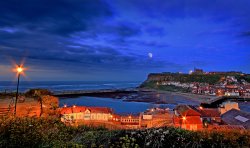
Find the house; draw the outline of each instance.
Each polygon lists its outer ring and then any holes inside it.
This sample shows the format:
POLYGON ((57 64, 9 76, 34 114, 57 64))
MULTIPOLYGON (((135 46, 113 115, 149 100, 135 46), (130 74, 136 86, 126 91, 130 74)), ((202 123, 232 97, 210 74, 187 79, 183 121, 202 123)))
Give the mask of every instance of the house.
POLYGON ((191 107, 195 110, 200 113, 203 125, 206 127, 208 127, 208 125, 217 125, 221 123, 221 118, 220 114, 221 115, 218 109, 216 108, 207 108, 199 107, 189 106, 191 107))
POLYGON ((223 114, 228 111, 232 109, 235 109, 240 110, 237 102, 224 102, 220 105, 219 109, 218 107, 220 113, 223 114))
POLYGON ((109 117, 111 117, 109 120, 109 121, 117 123, 120 123, 121 116, 117 114, 113 114, 109 117))
POLYGON ((198 130, 203 128, 203 122, 202 124, 201 114, 197 111, 191 107, 187 105, 179 105, 174 109, 174 113, 173 120, 174 126, 183 128, 189 130, 198 130))
POLYGON ((225 96, 240 96, 239 92, 225 92, 225 96))
POLYGON ((240 96, 249 97, 250 95, 250 85, 244 85, 241 90, 240 92, 240 96))
POLYGON ((233 125, 242 126, 246 129, 250 129, 250 113, 245 112, 235 109, 233 109, 223 114, 222 115, 222 121, 227 125, 233 125))
POLYGON ((121 116, 120 120, 122 125, 139 125, 140 120, 140 116, 130 115, 124 115, 126 116, 121 116))
POLYGON ((193 70, 192 74, 204 74, 204 73, 203 69, 200 69, 194 68, 194 72, 193 70))
POLYGON ((141 127, 141 117, 142 119, 141 115, 122 115, 120 119, 120 124, 127 128, 132 128, 137 129, 141 127))
POLYGON ((93 107, 77 106, 74 106, 70 107, 65 107, 61 109, 61 121, 65 122, 70 121, 106 121, 110 120, 111 117, 112 119, 112 109, 105 107, 93 107))
POLYGON ((226 85, 225 97, 226 96, 240 96, 239 89, 237 85, 226 85))
POLYGON ((224 96, 225 94, 225 89, 223 88, 217 88, 216 91, 216 95, 219 96, 224 96))
POLYGON ((244 88, 246 92, 250 92, 250 85, 244 85, 244 88))

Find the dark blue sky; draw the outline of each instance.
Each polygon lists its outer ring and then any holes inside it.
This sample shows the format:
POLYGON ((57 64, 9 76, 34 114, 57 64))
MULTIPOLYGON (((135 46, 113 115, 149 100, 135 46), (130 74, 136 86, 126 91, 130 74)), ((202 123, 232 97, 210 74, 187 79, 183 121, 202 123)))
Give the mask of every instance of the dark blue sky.
POLYGON ((144 80, 149 72, 163 72, 167 71, 176 72, 187 72, 195 67, 202 68, 206 71, 224 71, 235 70, 250 73, 250 0, 244 0, 140 0, 69 0, 0 0, 0 80, 12 80, 15 76, 11 70, 13 61, 19 62, 25 60, 25 65, 29 68, 26 73, 28 80, 90 80, 88 81, 119 80, 144 80), (147 55, 152 52, 152 59, 147 55))

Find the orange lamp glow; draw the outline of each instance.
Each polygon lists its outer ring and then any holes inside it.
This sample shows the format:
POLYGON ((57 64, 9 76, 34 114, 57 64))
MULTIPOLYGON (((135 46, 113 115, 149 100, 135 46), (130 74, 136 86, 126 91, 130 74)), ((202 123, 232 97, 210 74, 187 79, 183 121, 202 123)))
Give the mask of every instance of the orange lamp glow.
POLYGON ((181 118, 184 120, 186 120, 186 117, 181 118))
POLYGON ((23 72, 23 68, 21 67, 19 67, 16 69, 18 73, 19 73, 23 72))

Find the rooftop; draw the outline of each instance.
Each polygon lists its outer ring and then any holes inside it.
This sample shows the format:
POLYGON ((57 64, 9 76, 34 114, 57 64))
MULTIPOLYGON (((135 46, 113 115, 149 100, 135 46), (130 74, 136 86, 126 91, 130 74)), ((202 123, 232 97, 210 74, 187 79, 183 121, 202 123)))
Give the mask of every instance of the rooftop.
POLYGON ((250 113, 245 112, 234 109, 231 110, 227 112, 222 115, 222 119, 226 124, 231 125, 241 125, 245 127, 246 129, 250 129, 250 113))
POLYGON ((112 109, 111 108, 103 107, 94 107, 78 106, 74 106, 70 107, 67 107, 61 108, 61 114, 68 114, 75 113, 86 112, 84 111, 88 110, 92 113, 112 113, 112 109))

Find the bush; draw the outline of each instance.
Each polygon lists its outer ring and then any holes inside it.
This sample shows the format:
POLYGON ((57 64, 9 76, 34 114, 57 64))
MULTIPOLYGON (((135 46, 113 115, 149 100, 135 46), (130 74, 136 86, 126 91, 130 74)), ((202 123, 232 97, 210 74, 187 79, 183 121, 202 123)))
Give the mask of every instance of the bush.
POLYGON ((85 148, 94 147, 120 147, 124 148, 141 147, 149 148, 160 147, 230 147, 234 148, 241 147, 250 147, 250 135, 249 131, 196 131, 198 132, 184 130, 177 128, 169 127, 153 129, 137 130, 123 130, 111 131, 104 128, 97 128, 86 126, 73 127, 64 125, 59 119, 55 118, 2 118, 0 121, 0 147, 81 147, 85 148))
POLYGON ((48 91, 50 90, 44 89, 32 89, 28 90, 26 93, 25 91, 25 96, 28 97, 34 97, 48 95, 52 95, 52 92, 48 91))
MULTIPOLYGON (((124 135, 124 134, 131 138, 136 140, 131 142, 137 142, 134 144, 140 147, 150 148, 159 147, 223 147, 227 148, 232 147, 230 148, 243 147, 249 147, 250 145, 250 135, 249 131, 239 132, 241 131, 196 131, 198 132, 184 130, 177 128, 168 127, 164 128, 152 129, 143 130, 139 130, 127 131, 120 136, 121 137, 125 136, 124 135)), ((118 142, 114 141, 114 145, 118 142)))

